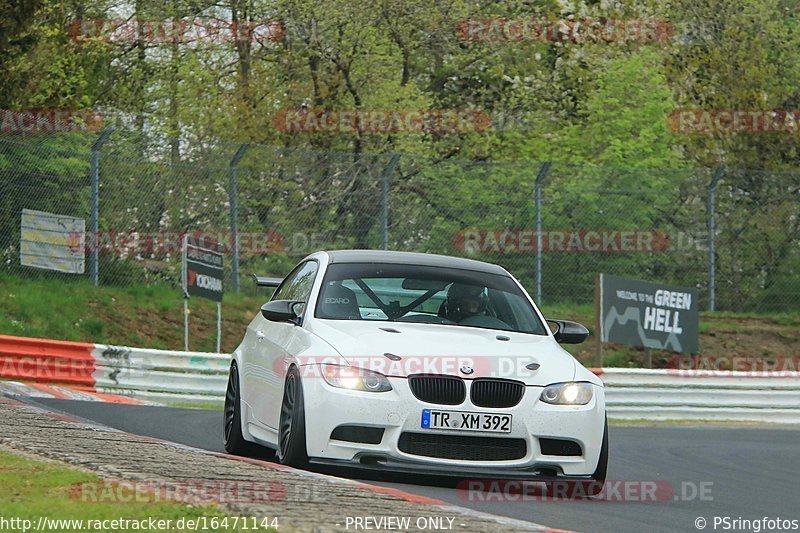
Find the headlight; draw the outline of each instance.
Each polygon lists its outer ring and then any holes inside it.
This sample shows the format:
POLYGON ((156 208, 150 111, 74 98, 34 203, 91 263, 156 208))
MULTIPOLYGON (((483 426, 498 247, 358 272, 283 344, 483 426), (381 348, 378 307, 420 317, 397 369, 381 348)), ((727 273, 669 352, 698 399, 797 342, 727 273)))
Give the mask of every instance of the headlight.
POLYGON ((591 401, 593 393, 591 384, 586 382, 569 382, 565 383, 552 384, 544 388, 540 397, 543 402, 555 405, 585 405, 591 401))
POLYGON ((354 367, 342 366, 322 364, 322 375, 326 382, 333 387, 370 392, 384 392, 392 390, 392 386, 384 375, 377 373, 354 367))

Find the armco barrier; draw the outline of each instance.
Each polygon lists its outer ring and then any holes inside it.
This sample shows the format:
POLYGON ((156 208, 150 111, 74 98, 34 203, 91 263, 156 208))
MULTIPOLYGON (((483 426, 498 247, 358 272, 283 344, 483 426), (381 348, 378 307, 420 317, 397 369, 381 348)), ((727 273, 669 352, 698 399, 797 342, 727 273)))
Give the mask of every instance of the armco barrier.
POLYGON ((72 385, 93 386, 94 359, 91 352, 96 345, 85 343, 57 341, 0 335, 0 378, 49 383, 60 383, 72 385))
POLYGON ((98 391, 106 393, 127 394, 142 399, 166 403, 217 404, 221 405, 223 401, 231 358, 226 354, 188 352, 96 345, 92 353, 96 362, 95 379, 95 386, 98 391))
MULTIPOLYGON (((147 349, 36 339, 0 335, 0 378, 79 386, 84 390, 120 395, 167 404, 222 405, 231 355, 147 349)), ((734 372, 605 368, 594 370, 605 382, 609 418, 619 420, 705 420, 788 423, 800 424, 800 372, 734 372)))
POLYGON ((634 369, 606 368, 594 370, 603 380, 606 385, 606 399, 609 418, 619 420, 658 420, 763 422, 800 424, 800 372, 754 372, 634 369))
POLYGON ((126 396, 168 404, 222 405, 231 356, 225 354, 170 351, 38 339, 0 335, 0 379, 69 385, 100 393, 126 396))

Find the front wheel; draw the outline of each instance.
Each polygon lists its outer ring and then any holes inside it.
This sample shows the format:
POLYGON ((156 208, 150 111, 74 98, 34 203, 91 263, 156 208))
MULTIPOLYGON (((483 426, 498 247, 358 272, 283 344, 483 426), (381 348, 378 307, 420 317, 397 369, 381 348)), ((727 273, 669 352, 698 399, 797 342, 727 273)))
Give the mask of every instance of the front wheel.
POLYGON ((308 458, 306 444, 303 391, 299 373, 296 367, 292 367, 287 374, 280 414, 278 444, 276 457, 281 464, 301 468, 307 466, 308 458))
POLYGON ((227 452, 236 455, 251 455, 259 450, 258 446, 244 439, 242 432, 241 407, 241 396, 239 382, 238 368, 236 362, 233 362, 230 369, 223 413, 223 419, 224 423, 223 427, 224 447, 227 452))
POLYGON ((604 432, 600 455, 597 467, 594 473, 591 475, 592 481, 587 492, 590 496, 597 496, 602 490, 606 480, 608 464, 609 442, 607 416, 604 425, 604 432))

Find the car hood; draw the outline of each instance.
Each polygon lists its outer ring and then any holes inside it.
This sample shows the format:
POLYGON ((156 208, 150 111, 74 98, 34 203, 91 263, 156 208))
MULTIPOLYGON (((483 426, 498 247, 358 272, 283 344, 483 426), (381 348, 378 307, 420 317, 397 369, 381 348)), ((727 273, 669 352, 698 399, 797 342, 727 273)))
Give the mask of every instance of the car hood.
POLYGON ((388 376, 403 377, 413 374, 441 374, 456 375, 467 378, 494 377, 519 380, 527 384, 544 386, 553 383, 574 380, 577 361, 550 336, 544 336, 457 326, 387 322, 316 320, 309 328, 333 347, 350 365, 379 372, 388 376))

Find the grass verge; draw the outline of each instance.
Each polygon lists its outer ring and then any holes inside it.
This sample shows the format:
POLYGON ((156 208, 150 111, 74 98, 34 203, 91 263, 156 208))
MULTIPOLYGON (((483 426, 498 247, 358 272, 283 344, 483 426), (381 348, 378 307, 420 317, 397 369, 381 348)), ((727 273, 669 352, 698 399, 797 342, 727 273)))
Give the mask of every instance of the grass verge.
MULTIPOLYGON (((175 502, 143 502, 135 501, 108 503, 109 498, 100 498, 96 501, 84 501, 76 487, 90 483, 104 484, 103 480, 92 474, 61 464, 30 459, 4 450, 0 450, 0 485, 3 489, 0 493, 0 508, 4 520, 17 519, 20 526, 28 519, 32 525, 29 531, 36 527, 41 516, 62 522, 49 522, 47 530, 68 532, 84 530, 88 520, 105 521, 101 531, 130 531, 132 528, 114 528, 112 521, 117 519, 138 520, 171 520, 172 527, 168 531, 194 531, 194 528, 177 527, 182 518, 185 525, 190 520, 205 520, 209 527, 206 531, 228 532, 249 531, 263 531, 267 529, 213 527, 214 519, 220 522, 229 516, 220 510, 211 506, 186 505, 175 502), (83 525, 66 522, 71 520, 83 520, 83 525)), ((0 527, 4 530, 23 530, 9 523, 0 527)), ((158 531, 158 529, 136 528, 140 531, 158 531)))

